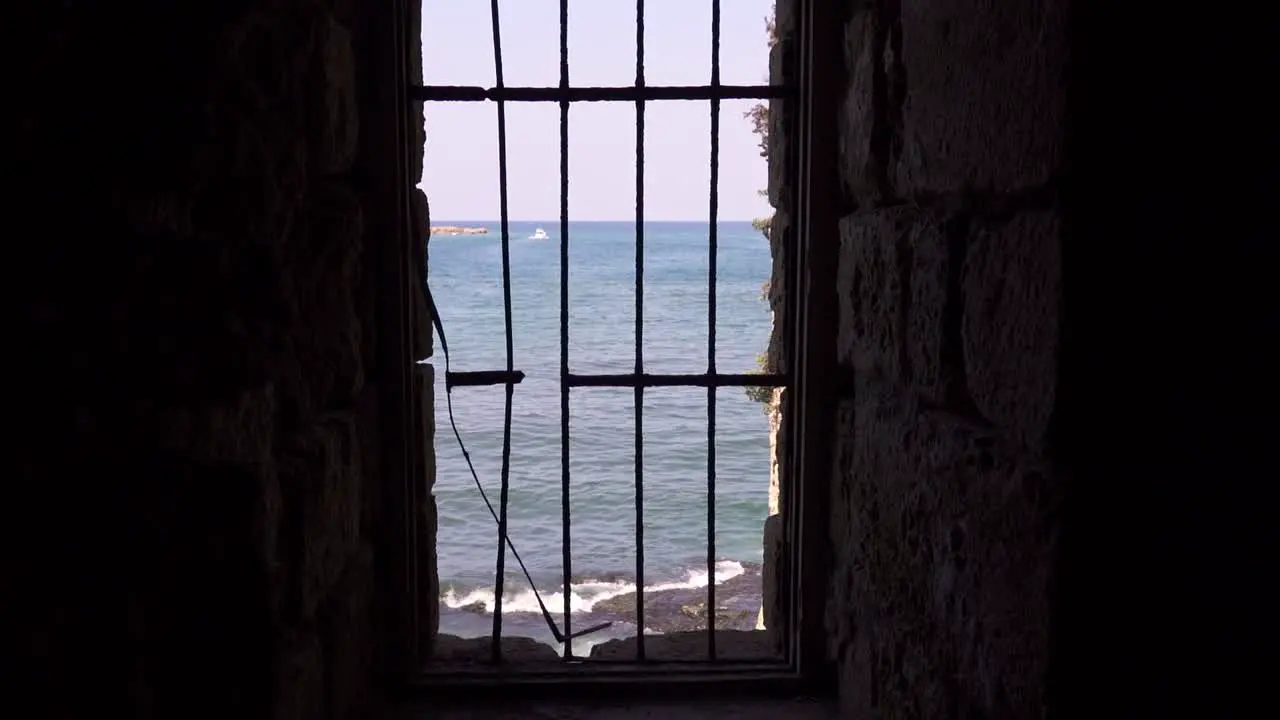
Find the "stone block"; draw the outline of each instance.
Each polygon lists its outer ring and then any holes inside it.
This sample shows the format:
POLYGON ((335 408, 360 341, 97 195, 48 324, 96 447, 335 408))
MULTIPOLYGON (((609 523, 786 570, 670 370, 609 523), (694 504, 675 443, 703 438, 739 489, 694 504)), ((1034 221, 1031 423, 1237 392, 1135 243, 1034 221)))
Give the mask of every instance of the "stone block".
POLYGON ((783 208, 775 211, 770 222, 768 237, 772 261, 768 297, 771 307, 775 313, 779 311, 790 285, 788 261, 788 249, 794 242, 794 228, 788 212, 783 208))
POLYGON ((845 26, 844 55, 848 77, 846 90, 840 110, 838 142, 839 146, 841 179, 848 197, 861 207, 871 206, 884 195, 880 184, 885 170, 879 165, 884 160, 874 157, 873 134, 876 128, 875 86, 878 57, 876 52, 878 24, 876 14, 868 9, 854 15, 845 26))
POLYGON ((271 714, 272 720, 312 720, 325 717, 324 659, 321 644, 314 635, 304 634, 294 640, 282 655, 277 678, 275 704, 271 714))
POLYGON ((374 592, 373 551, 366 544, 348 562, 343 577, 334 590, 326 608, 321 626, 321 635, 324 647, 325 681, 328 699, 329 717, 338 720, 355 717, 365 704, 372 679, 373 641, 372 597, 374 592))
MULTIPOLYGON (((767 144, 768 176, 767 196, 771 206, 776 209, 787 207, 790 201, 789 158, 790 131, 794 124, 792 118, 796 110, 782 99, 770 99, 768 103, 768 140, 767 144)), ((770 50, 770 65, 769 84, 774 85, 784 85, 795 80, 795 41, 781 38, 770 50)))
POLYGON ((798 20, 799 4, 798 0, 777 0, 774 4, 774 12, 775 34, 780 39, 794 39, 798 30, 798 20))
POLYGON ((304 618, 312 617, 343 573, 348 560, 359 546, 362 514, 362 481, 355 421, 349 416, 334 415, 320 422, 297 439, 294 451, 281 463, 288 470, 281 476, 285 486, 286 502, 298 503, 300 516, 298 541, 301 567, 300 588, 301 613, 304 618))
POLYGON ((1055 402, 1061 283, 1060 219, 1054 210, 1021 214, 1006 223, 978 228, 966 256, 964 272, 963 352, 969 391, 979 411, 1028 445, 1037 446, 1043 439, 1055 402))
POLYGON ((768 514, 777 515, 782 511, 781 496, 781 482, 785 448, 782 439, 783 415, 782 411, 785 388, 776 388, 773 392, 768 413, 769 423, 770 453, 770 479, 768 499, 768 514))
POLYGON ((1049 181, 1061 164, 1064 131, 1067 3, 1054 0, 999 2, 992 0, 904 0, 901 4, 901 66, 886 69, 906 85, 901 112, 901 149, 892 174, 897 193, 904 196, 943 193, 969 188, 998 191, 1037 186, 1049 181))
POLYGON ((440 590, 437 549, 438 545, 438 507, 435 495, 428 495, 421 503, 421 513, 419 519, 418 575, 419 621, 419 648, 423 657, 431 657, 434 651, 435 640, 439 632, 440 590))
POLYGON ((833 655, 842 660, 843 700, 851 716, 871 716, 882 708, 895 708, 912 717, 947 717, 946 709, 961 709, 960 716, 1035 717, 1042 716, 1048 651, 1050 576, 1055 554, 1061 482, 1040 460, 997 430, 937 411, 922 412, 914 403, 883 386, 860 381, 854 400, 845 403, 838 428, 831 528, 836 571, 828 613, 833 655))
POLYGON ((439 584, 437 558, 437 542, 438 520, 436 500, 432 493, 436 476, 435 450, 434 383, 434 367, 427 362, 416 366, 416 384, 420 400, 417 424, 423 434, 420 443, 422 480, 420 490, 417 523, 417 571, 419 607, 420 651, 425 657, 430 657, 438 631, 439 615, 439 584))
POLYGON ((914 391, 934 405, 947 404, 952 389, 962 378, 956 329, 960 312, 956 283, 959 275, 945 223, 932 216, 922 215, 915 220, 901 245, 908 282, 903 294, 907 301, 904 334, 906 351, 904 356, 907 382, 914 391))
POLYGON ((763 531, 764 560, 762 570, 762 604, 764 629, 768 631, 771 646, 776 650, 780 650, 785 639, 787 601, 786 562, 782 515, 774 514, 766 518, 763 531))
POLYGON ((953 271, 949 240, 943 222, 931 214, 911 208, 893 208, 848 216, 841 221, 842 244, 838 283, 841 313, 838 346, 840 360, 856 370, 916 393, 935 404, 943 404, 952 385, 960 376, 954 339, 948 329, 958 315, 952 290, 953 271))
POLYGON ((415 232, 411 238, 413 244, 411 256, 414 264, 410 269, 410 286, 414 304, 413 323, 413 350, 415 360, 425 360, 433 355, 433 335, 431 318, 425 295, 425 285, 427 278, 427 251, 430 234, 430 216, 428 200, 422 189, 416 189, 411 192, 411 214, 413 219, 415 232))
POLYGON ((896 383, 902 372, 900 353, 902 338, 901 316, 903 275, 900 271, 897 249, 899 236, 909 231, 913 218, 908 211, 893 210, 858 214, 845 217, 840 222, 841 242, 837 286, 839 301, 839 330, 837 340, 837 353, 841 362, 850 365, 858 372, 896 383))
POLYGON ((265 464, 270 461, 274 445, 277 404, 273 385, 269 384, 243 391, 227 401, 214 404, 206 414, 199 415, 189 412, 173 412, 166 417, 167 427, 163 428, 165 442, 172 450, 189 453, 203 460, 218 462, 265 464))
POLYGON ((286 248, 287 265, 294 271, 282 278, 292 309, 292 323, 282 337, 286 364, 280 376, 279 389, 291 412, 303 424, 313 421, 324 408, 348 405, 364 385, 363 325, 357 315, 354 298, 361 278, 360 252, 363 248, 364 212, 354 193, 343 183, 336 181, 315 184, 308 195, 306 216, 286 248))
POLYGON ((774 212, 769 229, 769 240, 772 265, 767 294, 772 312, 772 325, 766 353, 768 366, 776 372, 786 372, 791 360, 787 342, 789 322, 789 310, 786 298, 792 283, 789 264, 789 248, 794 247, 795 231, 788 212, 784 209, 779 209, 774 212))
POLYGON ((415 366, 417 381, 417 390, 420 401, 419 406, 419 420, 416 424, 422 431, 420 448, 423 458, 422 467, 423 471, 422 484, 424 492, 428 494, 432 491, 436 477, 435 469, 435 445, 436 425, 434 412, 435 406, 434 366, 430 363, 420 363, 415 366))
POLYGON ((332 174, 344 172, 351 168, 355 158, 359 133, 354 56, 350 31, 333 17, 328 15, 320 21, 314 66, 313 86, 310 91, 313 101, 313 109, 310 115, 312 168, 319 173, 332 174))

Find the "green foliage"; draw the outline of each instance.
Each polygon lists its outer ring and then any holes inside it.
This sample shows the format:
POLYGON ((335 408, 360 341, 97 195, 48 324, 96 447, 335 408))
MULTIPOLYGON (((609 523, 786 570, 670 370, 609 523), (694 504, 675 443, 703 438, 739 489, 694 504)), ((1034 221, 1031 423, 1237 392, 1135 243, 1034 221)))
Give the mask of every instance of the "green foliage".
POLYGON ((743 389, 750 400, 766 404, 765 411, 768 412, 768 405, 771 403, 773 395, 773 387, 747 387, 743 389))
MULTIPOLYGON (((767 414, 771 406, 774 393, 772 387, 749 386, 744 388, 745 393, 749 399, 764 404, 764 410, 767 414)), ((768 374, 775 371, 768 359, 767 355, 762 353, 757 355, 756 361, 757 365, 757 369, 750 371, 749 374, 768 374)))
MULTIPOLYGON (((760 155, 767 159, 769 155, 769 107, 764 103, 757 103, 744 114, 744 118, 751 120, 753 133, 757 135, 760 155)), ((771 410, 774 394, 772 387, 746 387, 744 390, 748 398, 761 403, 766 414, 771 410)), ((764 19, 768 45, 771 49, 778 43, 775 14, 764 19)), ((773 215, 763 218, 758 218, 752 221, 753 228, 769 239, 773 215)), ((767 354, 763 353, 756 357, 757 370, 750 371, 754 374, 771 374, 773 370, 767 354)), ((768 301, 771 281, 765 281, 761 288, 761 300, 768 301)), ((767 190, 759 190, 760 196, 767 196, 767 190)))
POLYGON ((743 117, 751 121, 752 125, 752 132, 758 136, 758 145, 761 157, 768 158, 769 116, 769 107, 763 103, 757 103, 745 112, 743 117))

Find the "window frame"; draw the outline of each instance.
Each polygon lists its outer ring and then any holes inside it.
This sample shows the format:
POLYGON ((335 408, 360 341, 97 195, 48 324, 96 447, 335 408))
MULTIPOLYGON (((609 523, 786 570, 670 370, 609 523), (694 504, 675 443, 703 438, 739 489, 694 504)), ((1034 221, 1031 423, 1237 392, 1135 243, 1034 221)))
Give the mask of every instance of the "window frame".
POLYGON ((396 687, 412 692, 430 690, 432 698, 448 687, 472 693, 478 687, 562 688, 566 685, 612 691, 630 685, 651 693, 657 684, 674 693, 696 687, 701 691, 825 692, 833 687, 833 664, 828 656, 825 622, 829 565, 828 517, 832 437, 837 398, 835 269, 838 258, 838 214, 837 121, 843 88, 842 14, 837 4, 820 0, 790 0, 796 21, 794 66, 796 87, 787 152, 791 239, 783 245, 789 284, 786 305, 790 389, 783 396, 785 456, 780 460, 786 563, 783 591, 787 595, 786 662, 770 669, 716 665, 675 672, 628 666, 611 669, 590 665, 576 672, 504 673, 499 669, 467 675, 423 675, 424 653, 434 628, 424 627, 422 603, 438 599, 421 597, 426 585, 420 575, 418 506, 429 498, 424 469, 433 450, 418 422, 424 391, 412 352, 414 332, 426 321, 411 297, 424 277, 412 248, 421 233, 414 227, 410 196, 419 179, 408 176, 418 132, 410 124, 421 102, 412 96, 410 52, 420 52, 420 38, 409 36, 418 25, 408 14, 430 0, 393 0, 388 12, 380 12, 370 37, 384 37, 375 54, 378 82, 365 97, 378 97, 385 109, 362 128, 393 128, 387 139, 396 149, 385 180, 390 188, 383 207, 397 222, 370 229, 394 241, 382 243, 379 270, 380 322, 400 332, 379 334, 378 367, 383 400, 385 505, 378 590, 386 596, 375 606, 384 616, 378 654, 381 673, 396 687))

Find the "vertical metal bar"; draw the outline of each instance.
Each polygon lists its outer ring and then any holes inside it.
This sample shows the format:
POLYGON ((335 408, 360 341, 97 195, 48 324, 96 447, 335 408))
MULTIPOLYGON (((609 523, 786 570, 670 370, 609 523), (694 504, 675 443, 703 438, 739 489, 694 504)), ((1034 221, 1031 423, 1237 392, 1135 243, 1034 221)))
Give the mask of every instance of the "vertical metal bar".
MULTIPOLYGON (((643 386, 638 383, 634 390, 635 436, 635 512, 637 660, 645 660, 645 639, 644 588, 645 584, 643 488, 643 386)), ((644 154, 645 100, 640 98, 636 100, 636 236, 635 261, 635 372, 638 376, 644 372, 643 351, 644 205, 644 154)), ((644 0, 637 0, 636 13, 636 87, 644 87, 644 0)))
MULTIPOLYGON (((495 663, 501 662, 501 639, 508 515, 512 410, 514 385, 509 379, 505 384, 505 396, 497 551, 495 575, 495 595, 492 631, 492 658, 495 663)), ((514 371, 511 283, 509 256, 509 233, 506 146, 505 103, 502 99, 497 99, 500 210, 506 368, 508 374, 514 371)), ((498 0, 491 0, 491 11, 496 87, 503 88, 503 73, 498 0)))
MULTIPOLYGON (((708 413, 707 530, 707 564, 708 580, 707 603, 708 651, 710 660, 716 660, 716 580, 715 576, 716 556, 715 547, 716 519, 716 386, 714 379, 716 372, 716 316, 718 221, 718 173, 720 100, 714 97, 711 101, 710 143, 709 252, 708 326, 708 373, 713 379, 707 387, 708 413)), ((720 37, 720 0, 712 0, 712 55, 711 86, 715 89, 720 83, 719 51, 720 37)))
MULTIPOLYGON (((570 102, 566 99, 560 102, 560 351, 561 377, 561 466, 562 537, 564 656, 567 660, 573 656, 571 637, 571 546, 569 400, 568 326, 569 318, 568 302, 569 240, 568 205, 568 119, 570 102)), ((560 87, 566 90, 569 86, 568 43, 568 0, 560 0, 559 14, 560 34, 560 87)))

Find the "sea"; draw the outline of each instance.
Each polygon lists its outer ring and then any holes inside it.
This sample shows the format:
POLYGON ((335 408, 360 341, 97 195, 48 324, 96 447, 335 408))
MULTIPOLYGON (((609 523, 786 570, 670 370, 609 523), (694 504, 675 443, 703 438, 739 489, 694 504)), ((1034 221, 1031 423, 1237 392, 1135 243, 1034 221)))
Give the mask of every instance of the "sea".
MULTIPOLYGON (((643 542, 645 594, 679 593, 678 601, 646 611, 645 627, 638 627, 633 610, 636 586, 635 394, 631 388, 573 388, 569 402, 570 585, 564 587, 560 359, 560 223, 511 221, 509 243, 515 368, 525 375, 513 391, 507 532, 533 580, 532 588, 509 550, 505 559, 502 635, 529 637, 563 651, 538 604, 539 595, 557 628, 564 630, 564 592, 569 592, 573 630, 611 621, 611 626, 572 641, 577 656, 608 639, 694 628, 687 605, 715 580, 721 609, 744 629, 755 627, 770 472, 768 421, 763 405, 740 388, 719 388, 715 396, 715 550, 711 571, 708 566, 708 391, 698 387, 649 388, 643 392, 643 542), (549 238, 533 238, 540 227, 549 238)), ((492 631, 498 530, 450 426, 441 341, 435 337, 436 482, 441 632, 465 637, 487 636, 492 631)), ((635 285, 636 225, 631 222, 571 222, 568 229, 568 364, 571 373, 629 373, 635 369, 635 285)), ((706 373, 709 361, 709 222, 645 222, 644 231, 642 348, 646 373, 706 373)), ((500 222, 437 219, 435 226, 487 227, 485 235, 434 235, 430 241, 428 285, 441 316, 454 372, 506 369, 500 222)), ((717 224, 715 362, 718 373, 755 371, 771 330, 771 312, 761 290, 772 268, 768 242, 748 221, 717 224)), ((451 398, 453 419, 488 501, 499 508, 505 392, 502 386, 454 388, 451 398)))

